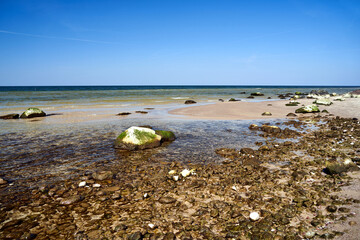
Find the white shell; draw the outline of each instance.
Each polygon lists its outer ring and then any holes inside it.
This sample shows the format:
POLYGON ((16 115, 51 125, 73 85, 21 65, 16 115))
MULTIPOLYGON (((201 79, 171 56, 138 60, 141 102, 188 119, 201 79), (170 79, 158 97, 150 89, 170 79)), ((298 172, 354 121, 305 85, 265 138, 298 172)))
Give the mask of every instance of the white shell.
POLYGON ((254 221, 257 221, 260 217, 259 213, 257 212, 251 212, 250 215, 250 219, 254 221))
POLYGON ((101 185, 97 183, 95 184, 93 184, 94 189, 95 188, 97 188, 101 187, 101 185))
POLYGON ((86 181, 83 181, 78 184, 79 187, 83 187, 86 186, 86 181))

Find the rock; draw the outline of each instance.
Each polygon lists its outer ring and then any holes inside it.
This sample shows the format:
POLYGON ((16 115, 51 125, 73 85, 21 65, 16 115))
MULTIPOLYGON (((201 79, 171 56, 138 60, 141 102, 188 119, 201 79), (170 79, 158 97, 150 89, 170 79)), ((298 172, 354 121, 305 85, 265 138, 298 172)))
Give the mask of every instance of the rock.
POLYGON ((251 212, 250 214, 250 218, 252 221, 256 221, 259 220, 260 216, 258 212, 251 212))
POLYGON ((297 117, 297 115, 293 113, 289 113, 285 116, 290 117, 297 117))
POLYGON ((326 207, 326 209, 327 211, 332 213, 337 211, 337 207, 333 205, 330 205, 326 207))
POLYGON ((38 108, 28 108, 26 111, 21 114, 20 118, 27 118, 42 117, 46 116, 46 113, 41 110, 38 108))
POLYGON ((143 239, 143 237, 140 231, 133 233, 129 235, 127 239, 130 240, 139 240, 143 239))
POLYGON ((84 198, 84 197, 79 195, 75 195, 67 198, 62 199, 60 202, 60 204, 65 205, 70 205, 74 203, 82 201, 84 198))
POLYGON ((187 100, 186 99, 185 104, 196 104, 197 102, 193 100, 187 100))
POLYGON ((327 91, 323 90, 311 90, 310 94, 322 96, 325 95, 329 95, 329 93, 327 91))
POLYGON ((240 152, 244 154, 253 155, 255 155, 255 150, 254 150, 250 148, 241 148, 240 152))
POLYGON ((175 240, 176 238, 175 234, 171 232, 167 232, 169 233, 166 233, 163 239, 164 240, 175 240))
POLYGON ((231 98, 227 101, 232 102, 237 101, 241 101, 234 98, 231 98))
POLYGON ((357 225, 357 222, 355 221, 349 221, 348 225, 349 224, 351 226, 357 225))
POLYGON ((122 116, 130 115, 132 113, 128 112, 120 112, 122 113, 118 113, 117 115, 122 116))
POLYGON ((246 94, 246 92, 242 91, 244 92, 240 92, 239 94, 246 94))
POLYGON ((249 96, 246 98, 250 99, 254 99, 254 96, 249 96))
POLYGON ((104 180, 108 180, 113 178, 114 174, 110 171, 102 171, 98 172, 94 172, 92 175, 93 179, 101 181, 104 180))
POLYGON ((325 98, 320 98, 316 99, 313 103, 314 104, 320 105, 324 105, 328 106, 332 104, 334 104, 329 100, 331 99, 325 98))
POLYGON ((261 114, 263 115, 261 116, 272 116, 271 112, 265 112, 261 114))
POLYGON ((331 175, 338 174, 340 174, 344 172, 353 171, 358 171, 360 170, 357 166, 350 158, 340 161, 326 162, 326 168, 324 169, 325 173, 327 173, 331 175))
POLYGON ((295 111, 295 113, 311 113, 320 112, 319 108, 315 105, 307 105, 307 106, 300 108, 295 111))
POLYGON ((286 104, 284 105, 289 106, 297 106, 301 103, 298 102, 292 101, 286 104))
POLYGON ((264 94, 259 92, 254 92, 256 93, 252 93, 249 95, 254 96, 264 96, 264 94))
POLYGON ((175 199, 171 197, 168 197, 164 196, 166 197, 161 197, 159 200, 160 203, 165 204, 170 204, 176 202, 176 199, 175 199))
POLYGON ((295 95, 303 95, 301 92, 297 91, 296 90, 295 95))
POLYGON ((120 190, 120 187, 118 186, 111 186, 113 187, 108 187, 103 189, 104 192, 114 192, 120 190))
POLYGON ((135 111, 135 113, 145 114, 149 114, 148 113, 147 111, 135 111))
POLYGON ((154 130, 146 128, 135 127, 131 127, 119 135, 117 139, 115 141, 115 148, 117 148, 125 150, 140 150, 144 149, 157 147, 160 146, 161 142, 161 136, 156 134, 154 130))
POLYGON ((184 177, 186 177, 190 175, 191 173, 191 171, 187 169, 185 169, 181 172, 179 173, 184 177))
POLYGON ((19 118, 19 114, 18 114, 12 113, 14 114, 9 114, 0 116, 0 119, 8 120, 9 119, 18 119, 19 118))
POLYGON ((219 102, 224 102, 224 100, 222 99, 218 99, 219 102))
POLYGON ((167 141, 174 141, 176 138, 174 133, 170 131, 158 130, 156 130, 155 133, 160 136, 161 136, 161 140, 162 142, 167 141))
POLYGON ((280 128, 276 126, 262 125, 261 128, 262 131, 268 133, 280 133, 281 131, 281 129, 280 128))
POLYGON ((325 109, 320 112, 324 113, 329 113, 328 110, 325 109))
POLYGON ((351 91, 350 94, 355 95, 360 95, 360 89, 356 89, 358 90, 351 91))
POLYGON ((249 127, 250 130, 258 130, 259 128, 259 126, 255 124, 251 124, 249 127))
POLYGON ((334 97, 334 101, 345 101, 345 98, 340 96, 335 98, 334 97))
POLYGON ((2 178, 0 178, 0 185, 8 184, 7 183, 7 181, 2 178))

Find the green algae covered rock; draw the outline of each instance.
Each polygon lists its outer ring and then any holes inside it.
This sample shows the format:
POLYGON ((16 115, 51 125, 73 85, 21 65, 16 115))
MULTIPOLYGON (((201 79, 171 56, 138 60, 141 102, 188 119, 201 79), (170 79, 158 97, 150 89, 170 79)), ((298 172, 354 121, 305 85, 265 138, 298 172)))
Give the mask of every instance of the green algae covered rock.
POLYGON ((332 104, 334 104, 329 100, 331 99, 325 98, 320 98, 316 99, 313 103, 319 105, 324 105, 328 106, 332 104))
POLYGON ((353 171, 359 171, 359 167, 350 159, 348 158, 343 160, 337 161, 331 161, 333 162, 327 161, 326 164, 325 172, 331 175, 338 174, 340 174, 344 172, 353 171))
POLYGON ((130 128, 120 134, 115 141, 115 148, 126 150, 139 150, 157 147, 160 146, 161 142, 161 136, 156 134, 154 130, 148 128, 138 127, 130 127, 130 128))
POLYGON ((27 118, 42 117, 46 116, 46 113, 41 110, 38 108, 28 108, 25 112, 21 114, 20 118, 27 118))
POLYGON ((295 113, 311 113, 320 112, 319 108, 315 105, 308 105, 304 107, 302 107, 300 108, 295 111, 295 113))
POLYGON ((155 133, 160 136, 161 136, 161 141, 163 142, 170 141, 174 141, 176 138, 174 133, 170 131, 158 130, 156 130, 155 133))

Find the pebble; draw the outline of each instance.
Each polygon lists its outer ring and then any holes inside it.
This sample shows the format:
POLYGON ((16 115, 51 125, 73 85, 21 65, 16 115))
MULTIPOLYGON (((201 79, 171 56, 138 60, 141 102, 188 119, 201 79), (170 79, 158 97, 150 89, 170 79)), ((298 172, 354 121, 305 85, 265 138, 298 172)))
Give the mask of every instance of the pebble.
POLYGON ((101 185, 97 183, 92 185, 94 186, 92 187, 96 188, 100 188, 101 186, 101 185))
POLYGON ((349 221, 349 223, 348 223, 350 226, 357 225, 357 222, 355 221, 349 221))
POLYGON ((179 179, 179 176, 175 175, 174 177, 173 175, 173 180, 176 181, 180 180, 179 179))
POLYGON ((191 173, 191 171, 187 169, 184 169, 180 174, 184 177, 186 177, 190 175, 191 173))
POLYGON ((256 221, 259 220, 260 216, 258 212, 251 212, 250 214, 250 218, 252 221, 256 221))
POLYGON ((86 185, 86 181, 81 181, 83 182, 80 182, 78 186, 81 187, 87 186, 86 185))
POLYGON ((170 204, 176 202, 176 199, 175 199, 171 197, 161 197, 159 200, 160 203, 165 204, 170 204))

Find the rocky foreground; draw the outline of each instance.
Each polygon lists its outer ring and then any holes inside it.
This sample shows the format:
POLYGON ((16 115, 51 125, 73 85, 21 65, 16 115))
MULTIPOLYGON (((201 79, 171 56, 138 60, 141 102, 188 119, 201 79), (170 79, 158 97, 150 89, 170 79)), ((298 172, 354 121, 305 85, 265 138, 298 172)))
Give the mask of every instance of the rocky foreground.
MULTIPOLYGON (((342 164, 350 162, 359 164, 360 138, 360 125, 358 119, 330 118, 309 117, 299 121, 291 120, 286 124, 293 129, 284 129, 268 126, 252 126, 252 133, 264 136, 265 144, 258 142, 259 149, 216 149, 217 153, 225 158, 221 164, 210 164, 206 165, 192 164, 185 165, 177 162, 167 162, 147 161, 142 158, 122 163, 109 169, 90 169, 84 172, 82 177, 61 182, 48 186, 42 186, 35 190, 14 195, 9 191, 1 191, 0 232, 0 239, 193 239, 296 239, 317 238, 332 239, 344 233, 330 230, 328 224, 335 221, 355 225, 356 221, 351 221, 352 214, 349 207, 360 203, 359 199, 346 198, 335 194, 342 186, 350 184, 352 180, 345 172, 359 168, 346 168, 342 164), (315 131, 309 132, 301 131, 310 123, 320 127, 315 131), (342 166, 329 173, 327 168, 333 163, 342 166)), ((12 187, 5 183, 0 186, 12 187)), ((145 157, 148 150, 143 150, 145 157)))

